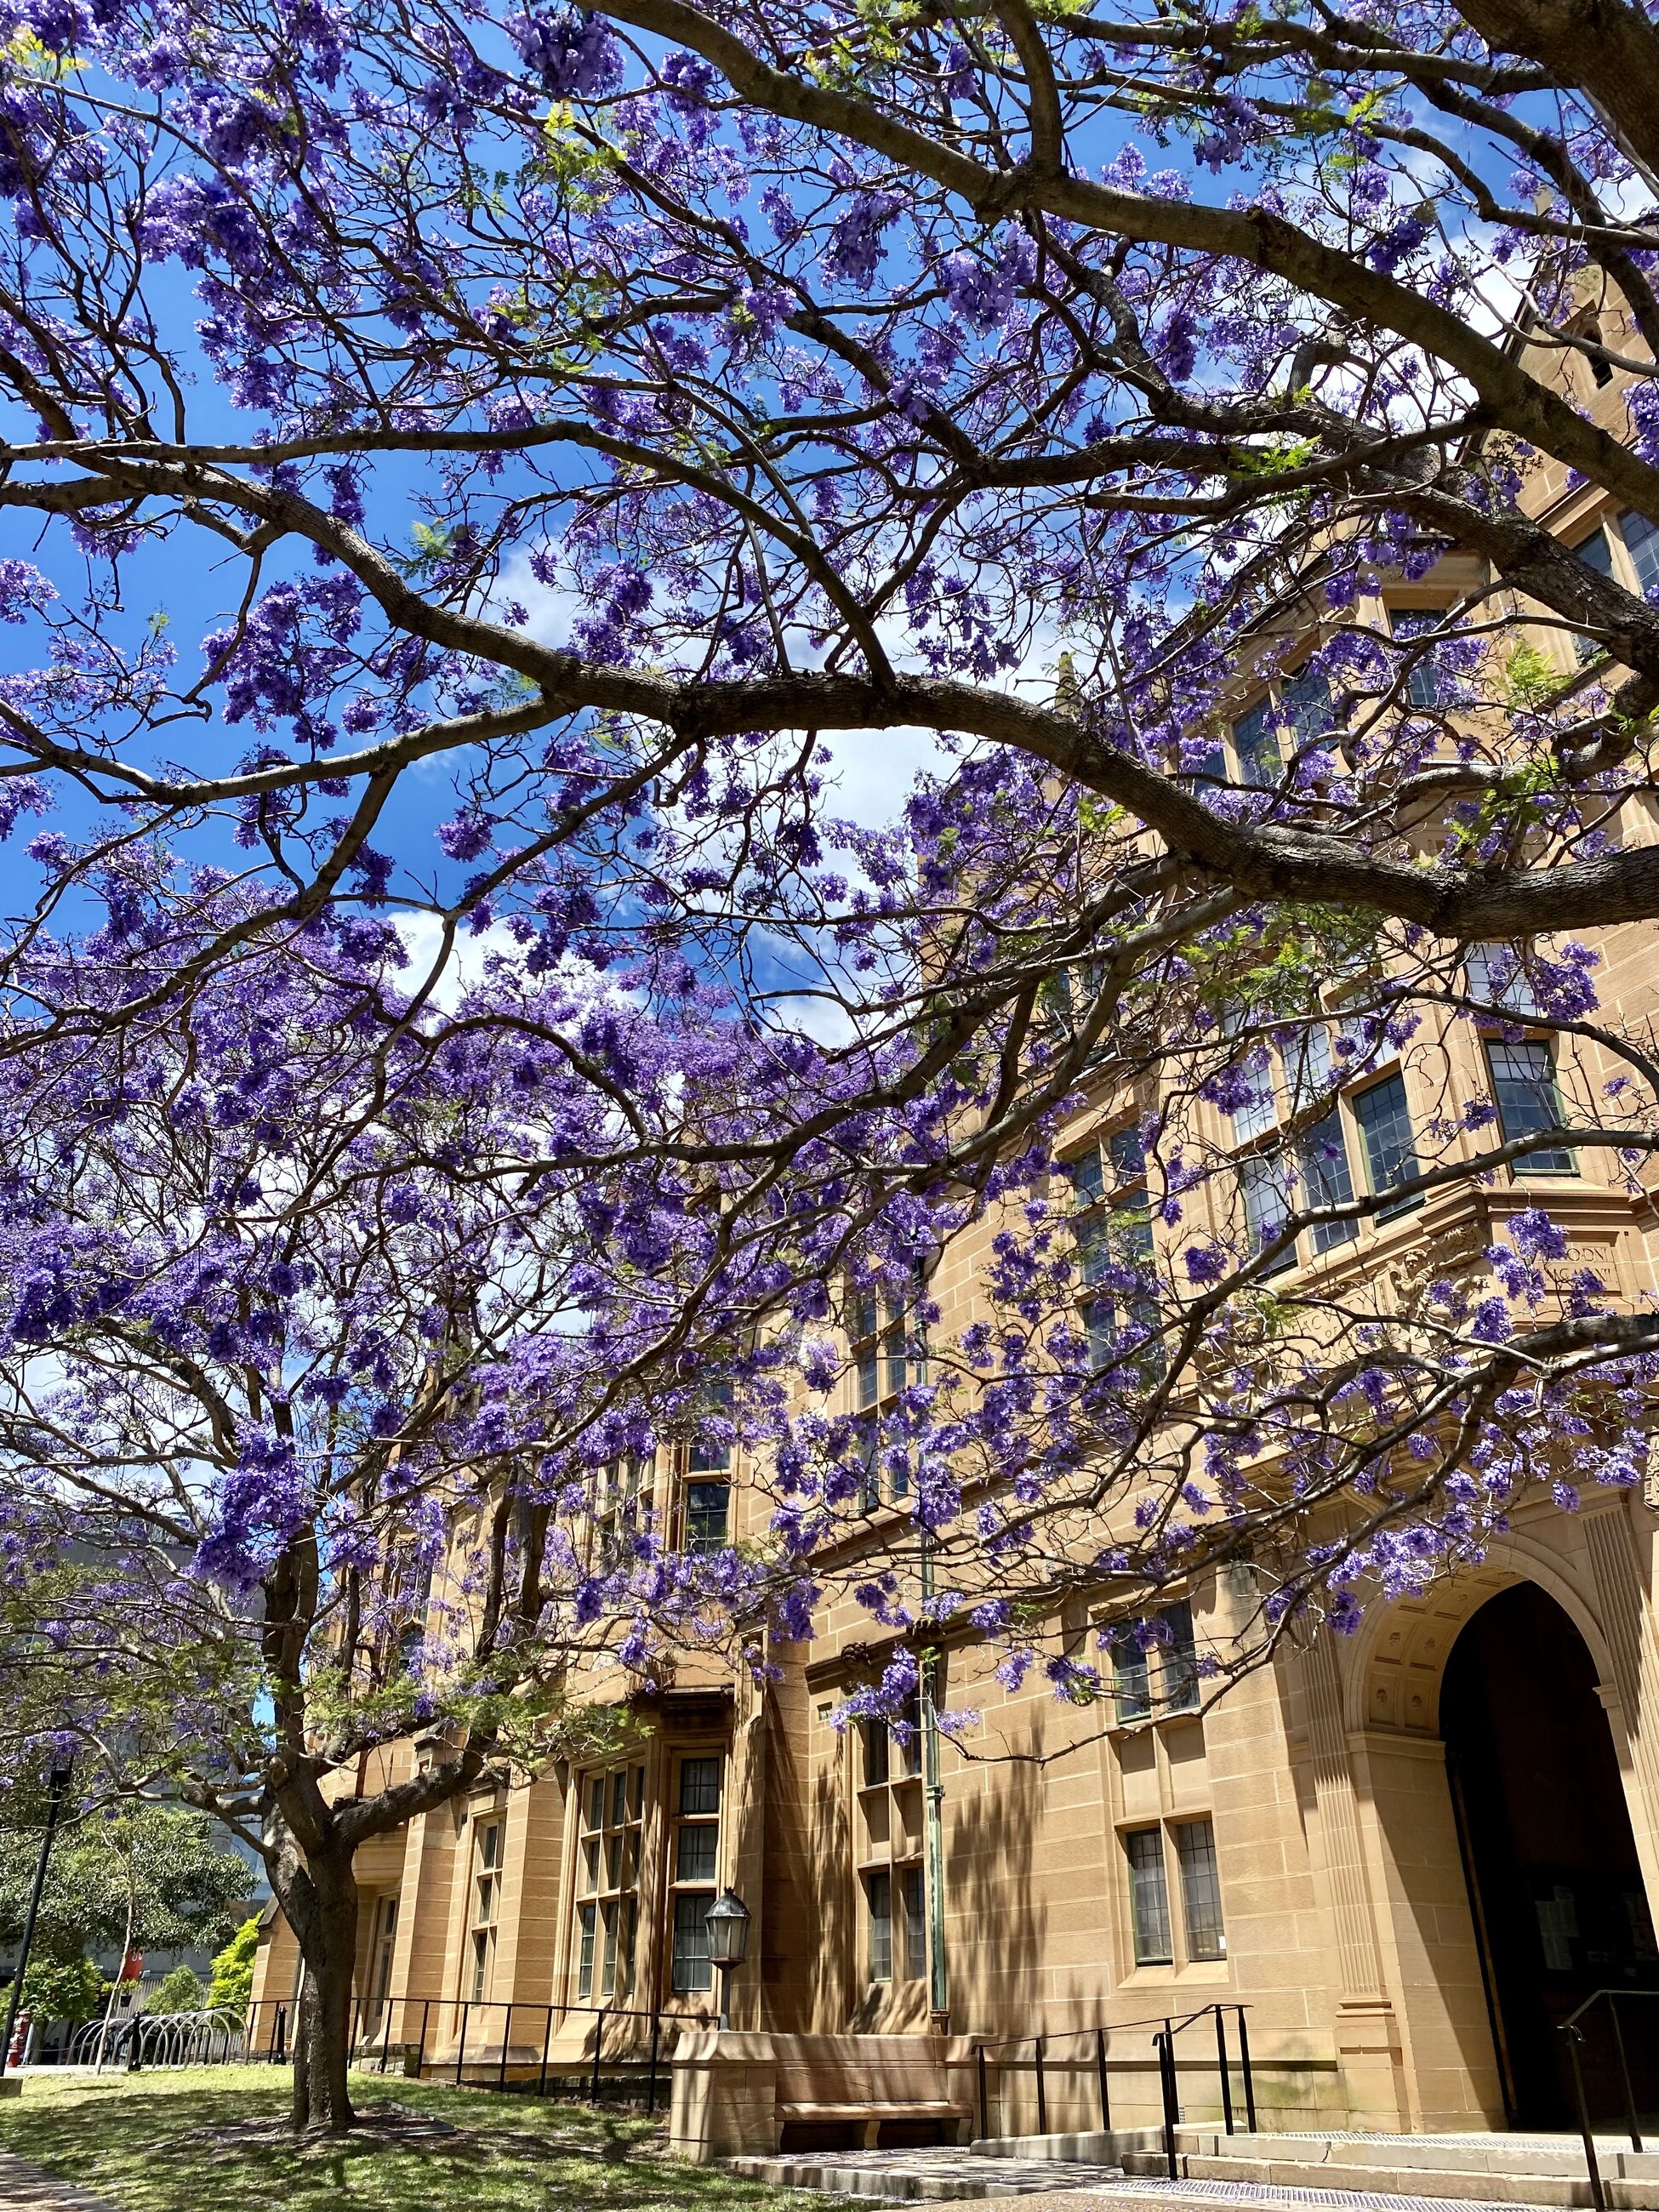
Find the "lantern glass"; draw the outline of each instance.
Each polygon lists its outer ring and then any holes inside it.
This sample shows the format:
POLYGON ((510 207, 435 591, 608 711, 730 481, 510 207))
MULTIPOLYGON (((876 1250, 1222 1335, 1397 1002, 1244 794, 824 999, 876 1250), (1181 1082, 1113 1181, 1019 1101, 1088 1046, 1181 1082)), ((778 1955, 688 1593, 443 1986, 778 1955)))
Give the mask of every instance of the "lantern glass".
POLYGON ((729 1887, 713 1902, 705 1917, 711 1961, 717 1966, 739 1966, 745 1957, 750 1920, 749 1909, 729 1887))

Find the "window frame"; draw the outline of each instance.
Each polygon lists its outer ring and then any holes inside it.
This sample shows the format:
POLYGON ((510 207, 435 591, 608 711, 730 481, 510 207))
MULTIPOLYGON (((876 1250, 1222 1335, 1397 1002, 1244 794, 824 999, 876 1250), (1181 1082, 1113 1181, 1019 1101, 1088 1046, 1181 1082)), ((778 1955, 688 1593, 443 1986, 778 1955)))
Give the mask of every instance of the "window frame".
POLYGON ((1181 1809, 1123 1820, 1117 1828, 1124 1871, 1129 1969, 1177 1975, 1188 1968, 1227 1969, 1229 1962, 1224 1903, 1212 1811, 1181 1809), (1155 1892, 1155 1922, 1161 1922, 1162 1949, 1158 1944, 1159 1926, 1149 1925, 1141 1906, 1155 1892))
MULTIPOLYGON (((708 1954, 706 1929, 694 1965, 701 1970, 701 1978, 682 1980, 683 1960, 691 1954, 680 1942, 683 1920, 687 1926, 696 1917, 696 1905, 700 1900, 703 1915, 718 1894, 724 1861, 726 1805, 727 1794, 726 1752, 725 1746, 686 1745, 675 1747, 668 1803, 665 1926, 669 1992, 673 1997, 708 1995, 714 1986, 713 1964, 708 1954), (713 1870, 710 1875, 680 1875, 681 1832, 690 1827, 714 1829, 713 1870), (692 1794, 690 1769, 713 1767, 713 1804, 687 1802, 692 1794)), ((699 1796, 704 1784, 696 1784, 699 1796)))
POLYGON ((864 1474, 860 1487, 860 1509, 870 1514, 908 1498, 912 1488, 910 1468, 884 1468, 878 1463, 882 1421, 890 1417, 906 1390, 927 1385, 930 1363, 927 1325, 919 1310, 927 1296, 926 1271, 919 1270, 907 1299, 884 1285, 846 1283, 842 1303, 842 1327, 847 1344, 851 1411, 866 1432, 864 1474))
MULTIPOLYGON (((1534 1133, 1528 1128, 1510 1128, 1504 1102, 1506 1086, 1500 1078, 1494 1054, 1534 1052, 1542 1057, 1545 1078, 1538 1091, 1541 1100, 1546 1085, 1553 1110, 1553 1119, 1536 1127, 1559 1126, 1565 1118, 1558 1074, 1554 1040, 1546 1036, 1504 1037, 1482 1031, 1481 1042, 1492 1100, 1497 1113, 1498 1131, 1504 1143, 1534 1133)), ((1544 1176, 1553 1180, 1578 1177, 1581 1172, 1576 1152, 1571 1146, 1560 1146, 1523 1155, 1509 1163, 1511 1177, 1544 1176)))
POLYGON ((1125 1729, 1190 1715, 1199 1711, 1203 1702, 1190 1596, 1182 1596, 1157 1609, 1156 1618, 1171 1632, 1143 1651, 1130 1624, 1102 1624, 1111 1667, 1115 1729, 1125 1729), (1157 1654, 1156 1682, 1152 1663, 1157 1654))
POLYGON ((859 1912, 857 1939, 865 1968, 871 1968, 874 1954, 872 1885, 878 1875, 887 1879, 889 1972, 883 1978, 866 1972, 866 1986, 923 1978, 927 1972, 927 1885, 922 1817, 923 1756, 921 1697, 919 1687, 902 1716, 906 1726, 903 1735, 884 1721, 862 1720, 842 1736, 854 1762, 848 1836, 859 1912), (914 1941, 908 1917, 912 1883, 917 1885, 923 1932, 914 1941), (924 1961, 919 1974, 908 1970, 918 1956, 924 1961))
POLYGON ((1243 789, 1269 791, 1278 788, 1289 761, 1316 739, 1318 733, 1337 729, 1328 678, 1311 665, 1314 656, 1310 654, 1293 670, 1279 670, 1263 679, 1262 695, 1228 720, 1226 737, 1236 783, 1243 789), (1310 726, 1321 713, 1327 718, 1317 730, 1310 726), (1243 734, 1247 725, 1255 724, 1248 741, 1243 734), (1313 716, 1307 710, 1317 693, 1313 716))
POLYGON ((1398 1064, 1373 1074, 1350 1096, 1348 1102, 1353 1114, 1364 1166, 1368 1194, 1382 1201, 1373 1218, 1378 1226, 1419 1207, 1425 1201, 1421 1191, 1389 1201, 1386 1192, 1397 1187, 1394 1182, 1379 1188, 1376 1153, 1371 1140, 1371 1130, 1364 1117, 1365 1102, 1395 1086, 1399 1090, 1402 1118, 1407 1133, 1407 1147, 1401 1158, 1409 1158, 1410 1167, 1398 1177, 1400 1183, 1413 1180, 1422 1172, 1410 1110, 1410 1095, 1403 1066, 1398 1064))
POLYGON ((646 1765, 636 1757, 582 1771, 574 1789, 576 1841, 574 1887, 576 1895, 577 1954, 575 1972, 577 2002, 613 2002, 632 1994, 638 1967, 639 1902, 645 1855, 646 1765))
POLYGON ((891 1984, 894 1978, 893 1908, 894 1869, 890 1864, 864 1869, 861 1878, 865 1898, 866 1980, 871 1985, 891 1984), (883 1909, 878 1910, 878 1898, 882 1900, 883 1909))
POLYGON ((1144 1144, 1138 1119, 1116 1121, 1096 1129, 1085 1147, 1056 1162, 1072 1189, 1068 1222, 1073 1245, 1073 1284, 1078 1327, 1088 1348, 1090 1373, 1096 1376, 1127 1370, 1143 1389, 1160 1377, 1164 1370, 1158 1302, 1102 1288, 1102 1277, 1115 1267, 1155 1268, 1158 1255, 1144 1144), (1127 1328, 1142 1332, 1135 1345, 1122 1348, 1127 1328))
MULTIPOLYGON (((1452 609, 1447 604, 1400 604, 1384 602, 1391 641, 1404 646, 1441 626, 1452 609), (1402 622, 1412 626, 1402 629, 1402 622)), ((1410 713, 1433 713, 1444 708, 1434 647, 1412 662, 1401 704, 1410 713)))
POLYGON ((1176 1966, 1174 1916, 1170 1892, 1164 1821, 1142 1822, 1119 1831, 1128 1875, 1129 1922, 1133 1967, 1172 1967, 1176 1966), (1143 1915, 1143 1901, 1151 1899, 1154 1910, 1150 1915, 1143 1915), (1137 1847, 1149 1844, 1152 1847, 1137 1853, 1137 1847), (1158 1939, 1158 1925, 1161 1922, 1162 1942, 1158 1939))
POLYGON ((1228 1958, 1218 1850, 1212 1814, 1203 1814, 1170 1820, 1168 1825, 1176 1858, 1181 1901, 1182 1944, 1187 1964, 1221 1964, 1228 1958), (1194 1935, 1201 1928, 1207 1947, 1200 1949, 1194 1935))
MULTIPOLYGON (((679 1483, 679 1548, 696 1556, 709 1556, 727 1547, 732 1540, 732 1512, 737 1455, 736 1443, 706 1442, 695 1436, 684 1448, 679 1483)), ((730 1419, 736 1394, 729 1377, 717 1377, 703 1391, 703 1412, 730 1419)))
MULTIPOLYGON (((1253 1258, 1268 1241, 1261 1232, 1259 1189, 1266 1181, 1275 1184, 1284 1209, 1279 1225, 1302 1204, 1348 1204, 1358 1195, 1347 1119, 1354 1098, 1377 1073, 1367 1066, 1363 1080, 1341 1074, 1329 1031, 1344 1027, 1340 1017, 1322 1014, 1307 1023, 1294 1063, 1280 1045, 1269 1048, 1273 1056, 1266 1118, 1230 1113, 1234 1136, 1232 1156, 1248 1250, 1253 1258), (1304 1118, 1310 1105, 1322 1097, 1325 1109, 1311 1121, 1304 1118), (1328 1136, 1334 1140, 1328 1153, 1316 1158, 1313 1147, 1328 1136)), ((1269 1281, 1296 1267, 1310 1265, 1357 1239, 1362 1224, 1355 1220, 1312 1224, 1298 1232, 1291 1245, 1257 1279, 1269 1281)), ((1379 1080, 1399 1071, 1385 1066, 1379 1080)))
POLYGON ((462 1964, 465 1999, 471 2003, 489 2002, 497 1951, 506 1850, 506 1811, 494 1803, 472 1815, 468 1857, 467 1928, 468 1940, 462 1964))
POLYGON ((631 1559, 634 1540, 650 1522, 654 1498, 654 1462, 647 1456, 629 1455, 606 1462, 599 1473, 592 1522, 592 1561, 602 1571, 612 1571, 631 1559))

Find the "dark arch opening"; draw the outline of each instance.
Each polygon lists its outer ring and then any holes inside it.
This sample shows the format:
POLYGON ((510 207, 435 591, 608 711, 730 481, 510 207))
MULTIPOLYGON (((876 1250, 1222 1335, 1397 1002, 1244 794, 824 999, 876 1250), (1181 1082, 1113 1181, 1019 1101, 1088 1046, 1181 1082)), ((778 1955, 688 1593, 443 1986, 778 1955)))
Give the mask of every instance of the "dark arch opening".
MULTIPOLYGON (((1489 1600, 1462 1630, 1448 1659, 1441 1690, 1440 1723, 1510 2124, 1521 2128, 1571 2128, 1577 2119, 1561 2021, 1600 1988, 1659 1988, 1659 1959, 1614 1748, 1589 1650, 1565 1612, 1536 1585, 1522 1583, 1489 1600)), ((1583 2052, 1594 2116, 1610 2118, 1621 2108, 1607 2030, 1598 2021, 1583 2052)), ((1659 2004, 1645 2008, 1632 2047, 1659 2040, 1659 2004)), ((1641 2102, 1651 2106, 1659 2082, 1638 2081, 1641 2102)))

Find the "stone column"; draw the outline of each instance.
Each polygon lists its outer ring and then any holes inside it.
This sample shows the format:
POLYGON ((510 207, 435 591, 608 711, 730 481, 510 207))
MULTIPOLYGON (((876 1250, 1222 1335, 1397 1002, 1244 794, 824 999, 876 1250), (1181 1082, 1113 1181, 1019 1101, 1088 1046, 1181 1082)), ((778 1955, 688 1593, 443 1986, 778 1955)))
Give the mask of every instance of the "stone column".
POLYGON ((1615 1747, 1626 1778, 1626 1797, 1651 1906, 1659 1898, 1659 1643, 1642 1577, 1624 1493, 1586 1509, 1579 1520, 1613 1679, 1601 1686, 1615 1747))
POLYGON ((763 1689, 741 1674, 736 1685, 734 1723, 728 1771, 723 1882, 735 1890, 750 1911, 745 1963, 727 1977, 733 2030, 758 2029, 763 2017, 763 1961, 766 1934, 764 1921, 764 1862, 767 1765, 767 1732, 763 1689))
POLYGON ((1310 1754, 1325 1874, 1334 1928, 1340 1985, 1334 2024, 1337 2058, 1344 2078, 1351 2125, 1390 2131, 1408 2124, 1401 2098, 1403 2057, 1400 2026, 1386 1986, 1345 1723, 1342 1683, 1332 1634, 1318 1632, 1304 1655, 1303 1676, 1306 1698, 1310 1754))

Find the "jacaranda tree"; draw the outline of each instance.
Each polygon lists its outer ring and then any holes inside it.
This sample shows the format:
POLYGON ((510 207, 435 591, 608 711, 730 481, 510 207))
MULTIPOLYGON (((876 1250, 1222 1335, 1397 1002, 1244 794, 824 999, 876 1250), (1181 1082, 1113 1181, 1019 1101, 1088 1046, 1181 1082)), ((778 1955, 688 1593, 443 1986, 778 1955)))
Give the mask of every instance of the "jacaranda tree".
MULTIPOLYGON (((1654 1058, 1598 1006, 1590 931, 1659 917, 1659 845, 1634 832, 1653 773, 1659 617, 1642 592, 1659 522, 1657 28, 1626 0, 1175 9, 659 0, 572 7, 6 0, 0 65, 3 605, 15 645, 0 690, 0 807, 18 840, 6 944, 6 1492, 14 1632, 37 1656, 10 1727, 21 1742, 58 1723, 118 1765, 163 1741, 192 1802, 258 1820, 309 1973, 301 2117, 344 2124, 343 1954, 355 1844, 569 1726, 568 1667, 595 1644, 642 1668, 680 1637, 719 1633, 763 1668, 766 1635, 805 1632, 824 1536, 897 1498, 856 1571, 872 1616, 902 1638, 959 1620, 1086 1701, 1091 1666, 1043 1640, 1068 1591, 1106 1589, 1131 1619, 1164 1581, 1250 1552, 1262 1599, 1253 1656, 1309 1611, 1335 1617, 1473 1552, 1523 1483, 1635 1480, 1658 1342, 1534 1207, 1484 1256, 1370 1304, 1278 1284, 1291 1243, 1575 1146, 1639 1188, 1659 1128, 1654 1058), (1503 1127, 1492 1098, 1452 1095, 1370 1195, 1328 1173, 1316 1133, 1352 1073, 1522 1007, 1620 1071, 1503 1127), (690 1559, 656 1530, 598 1566, 577 1540, 598 1468, 709 1424, 739 1432, 775 1503, 766 1544, 690 1559), (1074 1194, 1100 1231, 1081 1256, 1052 1171, 1054 1134, 1085 1085, 1139 1101, 1133 1144, 1074 1194), (939 757, 876 827, 839 821, 836 774, 921 731, 939 757), (1241 1192, 1212 1116, 1250 1113, 1273 1089, 1291 1140, 1268 1194, 1241 1192), (409 1783, 346 1802, 328 1775, 420 1723, 454 1747, 409 1783), (947 1340, 925 1286, 941 1248, 983 1227, 982 1319, 947 1340), (834 1411, 849 1331, 864 1310, 897 1387, 874 1422, 834 1411), (1569 488, 1613 501, 1632 568, 1565 545, 1540 517, 1569 488), (443 1650, 400 1645, 410 1574, 448 1562, 470 1512, 443 1650), (1426 621, 1381 620, 1380 581, 1443 580, 1426 621), (1243 678, 1270 698, 1249 757, 1218 735, 1243 678), (1582 645, 1554 659, 1511 633, 1520 604, 1582 645)), ((916 1663, 902 1650, 872 1698, 908 1698, 916 1663)))
MULTIPOLYGON (((304 1960, 295 2091, 301 2118, 343 2125, 360 1844, 471 1787, 491 1765, 519 1771, 603 1740, 621 1717, 587 1698, 584 1673, 608 1656, 618 1693, 647 1680, 662 1647, 749 1638, 774 1576, 732 1553, 672 1554, 642 1526, 595 1547, 588 1522, 605 1464, 675 1436, 732 1437, 731 1404, 765 1405, 787 1346, 737 1340, 754 1259, 660 1163, 616 1159, 610 1100, 569 1056, 627 1060, 634 1115, 651 1115, 653 1094, 692 1095, 710 1128, 741 1067, 683 1024, 680 1037, 618 997, 579 1004, 562 986, 504 976, 469 994, 437 1036, 398 1017, 380 978, 314 932, 198 986, 168 1020, 9 1061, 5 1224, 0 1227, 0 1507, 7 1535, 5 1731, 14 1746, 70 1750, 94 1833, 100 1800, 167 1791, 225 1820, 262 1851, 304 1960), (417 1737, 447 1749, 394 1768, 381 1755, 417 1737)), ((105 944, 89 954, 106 984, 133 951, 105 944)), ((203 926, 222 928, 234 903, 222 892, 203 926)))

